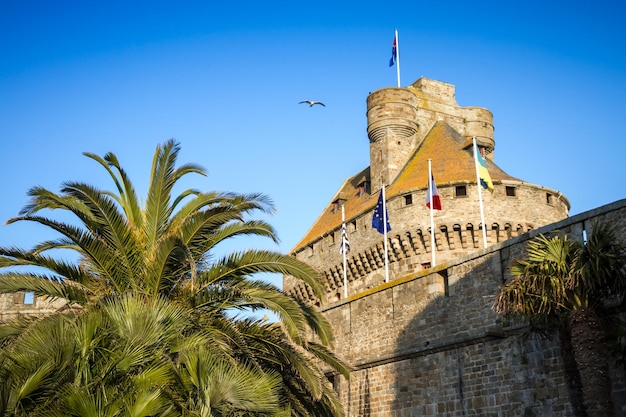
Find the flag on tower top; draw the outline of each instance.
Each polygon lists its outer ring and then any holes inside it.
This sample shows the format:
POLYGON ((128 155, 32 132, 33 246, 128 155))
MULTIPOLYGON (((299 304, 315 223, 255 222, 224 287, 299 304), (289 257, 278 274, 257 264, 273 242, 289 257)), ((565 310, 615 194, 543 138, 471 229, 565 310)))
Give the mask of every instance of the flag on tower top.
POLYGON ((433 177, 432 175, 429 182, 428 189, 426 199, 426 206, 431 209, 431 193, 432 195, 432 209, 436 210, 440 210, 442 209, 440 197, 433 177))
POLYGON ((397 55, 397 40, 395 34, 394 37, 392 45, 392 55, 390 59, 389 64, 390 67, 394 65, 394 64, 397 60, 398 56, 397 55))

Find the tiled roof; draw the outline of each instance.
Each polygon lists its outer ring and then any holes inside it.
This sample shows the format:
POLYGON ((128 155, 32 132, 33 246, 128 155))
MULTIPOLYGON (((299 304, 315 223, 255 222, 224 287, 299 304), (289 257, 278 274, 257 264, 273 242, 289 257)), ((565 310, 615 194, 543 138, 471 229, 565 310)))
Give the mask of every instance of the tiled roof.
MULTIPOLYGON (((476 176, 475 165, 472 152, 472 142, 462 136, 445 122, 439 121, 433 127, 416 150, 395 180, 386 188, 386 196, 387 200, 412 190, 427 188, 428 159, 431 159, 433 176, 438 187, 442 186, 448 183, 457 183, 461 182, 476 183, 476 176)), ((366 193, 359 197, 359 185, 365 180, 370 181, 370 171, 368 167, 353 177, 346 180, 329 204, 305 235, 292 251, 294 252, 327 233, 341 226, 341 209, 333 210, 333 202, 340 199, 344 206, 346 222, 373 209, 377 202, 378 195, 366 193)), ((489 159, 485 158, 488 171, 493 181, 509 180, 520 181, 510 176, 489 159)))

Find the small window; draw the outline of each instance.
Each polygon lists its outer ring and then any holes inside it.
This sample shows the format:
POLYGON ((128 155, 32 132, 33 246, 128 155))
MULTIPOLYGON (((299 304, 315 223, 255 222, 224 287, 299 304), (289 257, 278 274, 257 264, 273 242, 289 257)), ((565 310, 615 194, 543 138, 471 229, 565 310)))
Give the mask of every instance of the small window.
POLYGON ((553 200, 553 195, 550 193, 546 193, 546 203, 550 205, 552 205, 554 203, 553 200))
POLYGON ((24 294, 23 303, 26 305, 33 305, 35 300, 34 293, 32 292, 27 292, 24 294))
POLYGON ((357 224, 356 220, 355 220, 351 222, 352 230, 350 231, 355 232, 357 231, 357 224))
POLYGON ((431 268, 431 263, 429 262, 425 262, 427 263, 422 263, 421 265, 423 270, 425 270, 431 268))
POLYGON ((315 254, 314 249, 314 245, 312 244, 311 243, 308 247, 309 256, 313 256, 315 254))
POLYGON ((335 213, 341 210, 341 207, 345 204, 346 200, 347 199, 342 198, 338 198, 332 202, 332 213, 335 213))
MULTIPOLYGON (((335 232, 328 234, 328 244, 330 245, 334 245, 335 243, 335 232)), ((340 233, 342 232, 337 232, 340 233)))
POLYGON ((413 202, 412 198, 412 194, 408 194, 404 196, 404 202, 405 206, 413 205, 412 204, 413 202))
POLYGON ((455 196, 458 197, 466 197, 467 195, 466 187, 465 185, 455 186, 455 196))
POLYGON ((370 193, 370 189, 369 182, 367 181, 362 181, 358 186, 358 196, 360 197, 366 194, 368 194, 370 193))
POLYGON ((517 196, 516 195, 516 188, 512 186, 506 186, 506 196, 513 197, 517 196))

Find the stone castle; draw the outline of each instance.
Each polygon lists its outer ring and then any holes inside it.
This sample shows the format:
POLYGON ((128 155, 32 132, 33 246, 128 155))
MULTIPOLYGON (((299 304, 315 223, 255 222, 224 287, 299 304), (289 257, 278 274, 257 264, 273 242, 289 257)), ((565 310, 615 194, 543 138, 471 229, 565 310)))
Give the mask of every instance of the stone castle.
MULTIPOLYGON (((558 230, 580 240, 596 221, 609 221, 619 229, 620 236, 626 236, 626 199, 570 218, 568 201, 559 191, 511 177, 496 165, 494 131, 491 112, 481 107, 460 107, 456 102, 452 84, 421 78, 407 88, 385 88, 371 93, 367 99, 367 129, 370 145, 370 166, 346 180, 291 254, 319 269, 325 278, 326 300, 317 300, 308 287, 283 277, 284 291, 308 303, 318 305, 333 326, 336 353, 354 367, 350 379, 328 374, 349 416, 411 417, 416 416, 549 416, 566 417, 572 414, 557 340, 527 337, 523 328, 504 322, 491 308, 500 285, 509 278, 512 262, 523 257, 527 241, 538 234, 558 230), (495 188, 492 193, 482 191, 485 222, 481 222, 477 179, 472 150, 474 137, 483 156, 495 188), (386 237, 370 226, 381 186, 385 186, 390 230, 386 237), (431 229, 430 211, 426 206, 429 159, 443 208, 434 212, 431 229), (346 276, 341 251, 343 209, 350 249, 346 257, 346 276), (385 269, 385 246, 388 254, 388 274, 385 269), (483 244, 483 227, 487 237, 487 248, 483 244), (437 264, 432 264, 434 250, 437 264)), ((618 415, 626 415, 626 376, 613 369, 614 399, 618 415)))
MULTIPOLYGON (((332 325, 335 336, 335 352, 354 368, 349 380, 329 372, 327 376, 339 394, 348 416, 389 417, 435 416, 562 417, 572 416, 557 340, 526 336, 523 328, 504 322, 491 308, 500 285, 508 279, 511 264, 524 256, 524 247, 530 238, 556 229, 580 239, 596 221, 610 221, 626 238, 626 199, 568 218, 569 202, 559 191, 513 178, 496 165, 493 117, 489 110, 478 107, 460 107, 455 100, 453 85, 420 77, 413 85, 403 88, 385 88, 371 93, 367 99, 367 129, 370 145, 370 166, 346 180, 291 254, 320 270, 325 278, 326 300, 318 300, 305 285, 296 285, 287 275, 283 281, 284 291, 320 308, 332 325), (484 224, 481 220, 472 144, 475 137, 495 186, 493 193, 483 192, 484 224), (383 235, 370 227, 381 186, 385 185, 390 227, 385 244, 383 235), (426 204, 429 159, 443 208, 433 213, 433 229, 426 204), (345 282, 341 247, 342 206, 351 250, 347 255, 345 282), (388 278, 385 272, 385 245, 388 251, 388 278), (482 231, 486 232, 488 247, 483 246, 482 231), (432 250, 437 256, 433 265, 432 250)), ((0 295, 0 320, 20 314, 45 314, 60 307, 39 298, 30 299, 22 294, 0 295)), ((615 368, 612 372, 616 415, 626 416, 626 376, 615 368)))
MULTIPOLYGON (((431 233, 434 233, 435 251, 438 263, 453 259, 483 247, 482 228, 485 227, 489 244, 497 243, 568 217, 569 201, 556 190, 528 183, 507 174, 495 164, 495 146, 492 112, 480 107, 460 107, 455 101, 454 86, 442 82, 421 78, 408 88, 386 88, 371 93, 367 100, 368 135, 370 143, 370 166, 346 181, 321 215, 293 250, 293 255, 323 271, 327 282, 328 300, 337 301, 346 293, 353 294, 381 283, 384 278, 384 245, 380 233, 370 227, 381 184, 386 184, 386 203, 392 230, 388 233, 390 273, 397 277, 432 267, 431 233), (482 192, 485 226, 481 221, 472 141, 474 137, 481 151, 494 185, 494 192, 482 192), (430 211, 426 205, 429 158, 432 162, 432 172, 444 209, 434 211, 434 232, 430 230, 430 211), (343 289, 343 257, 340 252, 343 205, 349 242, 352 249, 347 264, 348 292, 343 289)), ((312 296, 304 285, 294 286, 287 277, 284 282, 284 290, 306 300, 312 296)))

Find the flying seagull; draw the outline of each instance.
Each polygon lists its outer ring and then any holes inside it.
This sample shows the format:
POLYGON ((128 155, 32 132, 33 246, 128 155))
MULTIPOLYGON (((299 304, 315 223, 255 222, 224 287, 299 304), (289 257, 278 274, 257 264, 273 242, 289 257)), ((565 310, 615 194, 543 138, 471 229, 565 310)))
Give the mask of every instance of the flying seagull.
POLYGON ((316 104, 318 104, 325 107, 325 104, 319 101, 304 100, 304 101, 299 102, 299 104, 306 103, 311 107, 316 104))

